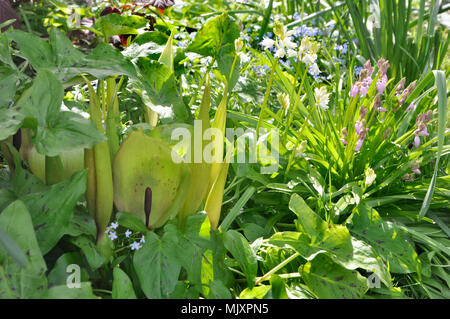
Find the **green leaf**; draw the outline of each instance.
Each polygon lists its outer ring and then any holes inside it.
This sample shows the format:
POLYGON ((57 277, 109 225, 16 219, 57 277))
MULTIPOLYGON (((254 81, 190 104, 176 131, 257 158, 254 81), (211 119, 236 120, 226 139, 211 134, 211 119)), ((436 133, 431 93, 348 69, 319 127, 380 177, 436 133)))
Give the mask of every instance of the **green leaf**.
POLYGON ((66 285, 62 285, 53 287, 48 290, 42 298, 45 299, 98 299, 93 293, 92 288, 90 282, 82 282, 80 288, 70 288, 66 285))
POLYGON ((145 233, 148 231, 143 221, 138 215, 131 213, 124 212, 121 212, 117 213, 116 218, 119 224, 123 227, 128 228, 133 231, 138 232, 145 233))
POLYGON ((435 188, 440 159, 444 143, 444 136, 446 128, 447 112, 447 98, 446 81, 445 72, 436 70, 433 73, 435 77, 436 86, 438 93, 438 148, 436 156, 434 171, 427 192, 425 196, 424 201, 419 212, 419 218, 423 218, 427 212, 431 203, 435 188))
POLYGON ((188 46, 186 50, 206 56, 210 56, 215 57, 223 45, 227 43, 234 43, 234 40, 238 38, 240 34, 240 30, 236 23, 231 20, 227 13, 223 13, 222 15, 209 19, 197 33, 192 43, 188 46))
POLYGON ((1 33, 3 34, 0 34, 0 61, 4 63, 10 67, 15 69, 17 68, 11 57, 11 53, 10 44, 9 46, 10 41, 5 33, 1 33))
POLYGON ((96 125, 91 121, 76 113, 70 112, 60 112, 57 118, 45 127, 39 126, 33 140, 39 153, 49 156, 56 156, 65 151, 69 151, 78 148, 92 148, 94 145, 106 140, 106 137, 98 131, 96 125))
POLYGON ((70 239, 70 242, 80 248, 84 254, 89 265, 92 270, 96 270, 105 263, 106 259, 101 253, 96 246, 94 241, 83 235, 78 237, 70 239))
MULTIPOLYGON (((23 119, 24 121, 24 116, 20 113, 13 109, 6 109, 0 108, 0 140, 3 140, 10 136, 15 134, 22 125, 23 119)), ((2 94, 0 91, 0 96, 2 94)))
POLYGON ((87 169, 76 173, 70 179, 51 186, 42 192, 32 193, 23 197, 23 200, 27 206, 31 214, 35 231, 41 250, 44 255, 52 249, 66 232, 67 226, 68 228, 74 212, 74 208, 77 202, 86 190, 87 169))
POLYGON ((258 267, 257 262, 256 256, 254 252, 246 239, 243 235, 238 232, 234 230, 228 230, 224 235, 224 246, 233 256, 237 260, 247 279, 248 284, 250 288, 254 286, 258 267))
POLYGON ((209 293, 208 298, 211 299, 231 299, 232 297, 228 289, 223 283, 223 282, 219 280, 215 280, 210 283, 209 288, 209 293))
POLYGON ((19 247, 24 252, 27 259, 28 265, 25 267, 20 266, 8 255, 7 251, 0 247, 0 298, 39 298, 47 287, 47 281, 45 276, 45 272, 47 268, 39 247, 33 228, 31 217, 24 203, 20 201, 15 201, 6 208, 0 215, 0 226, 19 247))
POLYGON ((419 270, 419 263, 418 256, 413 247, 408 241, 402 231, 392 223, 388 222, 382 220, 377 211, 370 207, 366 203, 361 202, 354 214, 349 228, 351 232, 364 241, 372 246, 375 250, 384 260, 388 262, 390 271, 396 273, 411 273, 419 270))
MULTIPOLYGON (((16 91, 17 87, 18 75, 17 71, 13 70, 8 67, 0 67, 0 107, 8 106, 11 101, 13 101, 16 91)), ((3 118, 0 118, 0 123, 3 122, 3 118)))
POLYGON ((330 299, 353 298, 351 299, 361 298, 367 290, 367 279, 363 277, 355 270, 348 270, 334 263, 330 258, 323 254, 320 254, 311 261, 302 266, 299 270, 303 279, 309 288, 318 298, 330 299))
POLYGON ((34 129, 35 133, 33 137, 33 141, 39 153, 49 156, 57 156, 62 152, 76 148, 91 148, 96 144, 106 139, 97 129, 93 122, 86 119, 77 113, 60 111, 64 93, 63 87, 57 78, 50 71, 42 70, 36 77, 31 88, 21 97, 15 110, 20 112, 26 117, 32 119, 30 127, 34 129))
POLYGON ((88 273, 85 269, 81 267, 83 264, 83 259, 80 253, 76 252, 70 252, 62 255, 57 259, 54 266, 47 277, 48 281, 48 286, 52 287, 60 285, 66 285, 68 277, 71 273, 67 273, 67 267, 74 264, 79 265, 81 270, 80 279, 82 282, 87 281, 89 277, 88 273))
POLYGON ((28 264, 27 258, 21 249, 13 239, 5 232, 0 228, 0 243, 7 252, 10 257, 14 259, 17 263, 19 265, 25 268, 28 264))
POLYGON ((286 290, 286 286, 283 280, 280 276, 276 275, 272 275, 270 278, 271 290, 272 298, 275 299, 288 299, 287 291, 286 290))
POLYGON ((84 55, 73 46, 69 38, 64 33, 53 27, 50 31, 49 43, 51 44, 53 58, 57 68, 60 72, 64 72, 64 68, 72 65, 78 62, 84 58, 84 55))
POLYGON ((12 40, 16 42, 19 49, 18 55, 28 60, 37 71, 39 71, 44 68, 50 68, 55 65, 55 61, 50 44, 44 39, 34 35, 30 33, 19 30, 14 30, 6 33, 10 40, 12 40))
POLYGON ((311 209, 299 195, 293 194, 290 199, 289 206, 290 210, 294 212, 298 216, 298 221, 302 231, 310 236, 313 241, 318 240, 323 236, 327 228, 327 223, 311 209))
POLYGON ((167 118, 174 117, 175 121, 184 122, 188 117, 187 108, 178 90, 174 75, 168 66, 157 61, 153 61, 147 58, 138 58, 137 64, 145 80, 142 84, 147 93, 149 98, 154 105, 154 111, 158 113, 163 118, 167 118), (167 115, 168 112, 155 107, 158 105, 171 108, 173 115, 167 115))
POLYGON ((75 237, 82 235, 88 235, 92 237, 92 238, 96 238, 97 234, 97 230, 95 222, 91 215, 84 211, 80 209, 76 209, 72 219, 69 225, 66 230, 66 234, 75 237))
POLYGON ((271 289, 271 286, 258 286, 251 288, 247 288, 242 291, 239 296, 240 299, 263 299, 268 293, 271 289))
POLYGON ((99 17, 99 18, 95 24, 96 29, 100 30, 105 36, 105 41, 109 39, 112 35, 129 34, 138 34, 137 29, 145 26, 147 22, 146 18, 136 15, 120 15, 116 13, 111 14, 99 17))
POLYGON ((113 271, 113 278, 112 299, 137 299, 133 288, 133 285, 130 279, 124 271, 117 267, 115 267, 113 271))
POLYGON ((135 269, 142 289, 148 299, 159 299, 166 296, 172 292, 177 284, 178 278, 180 272, 181 266, 177 259, 174 248, 178 244, 166 235, 161 240, 154 232, 147 232, 145 245, 134 254, 133 263, 135 269))

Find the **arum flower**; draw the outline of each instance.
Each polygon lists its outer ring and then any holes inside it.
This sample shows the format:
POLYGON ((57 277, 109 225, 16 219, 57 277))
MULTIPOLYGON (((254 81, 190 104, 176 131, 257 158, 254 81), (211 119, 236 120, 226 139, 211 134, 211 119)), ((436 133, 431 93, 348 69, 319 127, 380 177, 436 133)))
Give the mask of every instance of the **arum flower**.
POLYGON ((323 86, 319 88, 315 88, 314 94, 316 102, 316 104, 317 104, 324 110, 328 109, 329 97, 330 93, 327 93, 326 87, 324 86, 323 86))
POLYGON ((125 237, 128 238, 129 238, 132 233, 130 230, 127 230, 125 233, 125 237))
POLYGON ((139 245, 141 244, 139 243, 135 241, 136 242, 133 242, 130 246, 132 251, 133 250, 138 250, 143 246, 139 245))

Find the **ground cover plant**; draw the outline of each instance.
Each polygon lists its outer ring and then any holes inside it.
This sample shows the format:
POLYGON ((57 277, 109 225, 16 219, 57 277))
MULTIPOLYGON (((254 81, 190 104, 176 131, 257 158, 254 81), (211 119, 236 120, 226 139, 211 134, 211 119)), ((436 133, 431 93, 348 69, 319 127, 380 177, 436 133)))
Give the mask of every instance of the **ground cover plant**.
POLYGON ((243 299, 388 298, 450 298, 450 201, 448 105, 449 44, 448 3, 439 0, 293 1, 254 0, 238 1, 52 1, 0 1, 13 12, 0 21, 0 275, 0 298, 239 298, 243 299))

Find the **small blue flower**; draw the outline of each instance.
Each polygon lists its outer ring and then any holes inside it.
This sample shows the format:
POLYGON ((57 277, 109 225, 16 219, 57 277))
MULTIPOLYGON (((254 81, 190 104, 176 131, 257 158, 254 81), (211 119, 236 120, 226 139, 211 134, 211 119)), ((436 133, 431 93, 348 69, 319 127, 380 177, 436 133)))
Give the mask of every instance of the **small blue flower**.
POLYGON ((197 32, 192 32, 194 33, 190 33, 189 36, 191 40, 194 40, 195 37, 197 32))
POLYGON ((130 238, 128 237, 133 233, 129 230, 128 229, 125 233, 126 238, 130 238))
POLYGON ((299 14, 297 13, 298 12, 294 13, 292 18, 294 19, 292 20, 299 20, 301 18, 299 14))
POLYGON ((133 242, 130 246, 132 251, 133 250, 138 250, 143 246, 139 245, 141 244, 139 243, 135 241, 136 242, 133 242))
POLYGON ((140 241, 140 243, 145 243, 145 237, 143 234, 140 241))
POLYGON ((188 43, 185 39, 184 41, 180 41, 178 42, 178 46, 181 48, 186 48, 188 43))
POLYGON ((111 231, 108 236, 109 236, 110 240, 112 241, 118 238, 116 233, 115 231, 111 231))
POLYGON ((119 225, 117 222, 113 222, 110 224, 110 228, 112 229, 116 229, 120 226, 119 225))

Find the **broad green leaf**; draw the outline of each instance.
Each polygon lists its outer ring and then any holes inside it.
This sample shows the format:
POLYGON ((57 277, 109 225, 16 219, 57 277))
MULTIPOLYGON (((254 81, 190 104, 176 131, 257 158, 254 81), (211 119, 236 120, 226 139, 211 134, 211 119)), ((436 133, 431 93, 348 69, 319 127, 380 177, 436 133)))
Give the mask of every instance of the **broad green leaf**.
POLYGON ((105 263, 106 259, 101 253, 96 246, 94 241, 86 236, 83 235, 78 237, 70 239, 70 242, 80 248, 86 258, 89 265, 92 270, 96 270, 105 263))
POLYGON ((299 270, 302 277, 308 287, 318 298, 331 299, 343 299, 353 298, 351 299, 361 298, 367 290, 367 279, 363 277, 355 270, 348 270, 334 263, 330 258, 323 254, 321 254, 304 265, 299 270))
POLYGON ((288 299, 287 291, 286 290, 286 286, 283 279, 280 276, 276 275, 272 275, 270 279, 271 289, 271 294, 273 299, 288 299))
POLYGON ((294 212, 298 216, 298 221, 302 231, 310 236, 313 241, 322 237, 325 232, 327 227, 327 223, 311 209, 299 195, 293 194, 290 199, 289 206, 290 210, 294 212))
POLYGON ((232 21, 228 14, 224 13, 222 15, 209 19, 197 33, 192 43, 188 46, 186 50, 206 56, 210 56, 215 57, 223 45, 229 43, 234 43, 234 40, 238 38, 240 34, 240 30, 236 23, 232 21))
POLYGON ((218 280, 215 280, 210 283, 209 288, 209 293, 208 298, 211 299, 232 299, 229 289, 224 285, 222 281, 218 280))
MULTIPOLYGON (((15 134, 21 126, 24 119, 24 116, 20 113, 13 109, 8 109, 0 108, 0 141, 5 139, 10 136, 15 134)), ((1 97, 1 91, 0 94, 1 97)))
POLYGON ((131 213, 123 212, 119 212, 116 216, 116 218, 119 224, 123 227, 128 228, 133 231, 144 233, 148 231, 143 221, 138 215, 131 213))
POLYGON ((224 246, 233 256, 237 260, 247 279, 248 284, 250 288, 254 286, 258 267, 257 262, 256 256, 245 237, 237 231, 233 230, 228 230, 224 235, 224 246))
POLYGON ((417 254, 410 242, 406 238, 403 232, 391 222, 387 222, 382 220, 377 211, 370 207, 366 203, 361 202, 354 214, 352 218, 351 225, 349 225, 350 232, 354 234, 360 239, 371 245, 382 258, 389 263, 389 268, 391 272, 398 273, 409 273, 419 271, 419 262, 417 254))
POLYGON ((25 267, 20 266, 9 256, 7 251, 0 245, 0 298, 39 298, 47 287, 47 281, 45 276, 45 272, 47 268, 40 249, 34 232, 31 218, 26 206, 20 201, 15 201, 6 208, 0 215, 0 228, 7 233, 10 238, 15 242, 24 253, 27 259, 28 265, 25 267))
POLYGON ((3 188, 4 189, 0 189, 0 211, 2 211, 4 209, 11 203, 15 200, 17 199, 17 197, 13 191, 9 189, 3 188))
MULTIPOLYGON (((17 71, 11 69, 7 67, 0 67, 0 108, 4 111, 2 108, 8 106, 11 101, 13 101, 16 91, 17 87, 18 75, 17 71)), ((2 123, 4 119, 0 118, 0 123, 2 123)))
POLYGON ((75 237, 82 235, 88 235, 92 237, 92 238, 96 238, 97 234, 97 230, 95 222, 91 215, 84 211, 80 209, 76 209, 69 226, 68 226, 66 230, 66 234, 75 237))
POLYGON ((137 299, 133 288, 133 285, 130 279, 124 271, 117 267, 115 267, 113 271, 113 278, 112 299, 137 299))
POLYGON ((18 55, 28 60, 37 71, 39 71, 44 68, 50 68, 55 65, 55 61, 50 44, 44 39, 34 35, 30 33, 19 30, 14 30, 6 33, 10 40, 12 40, 16 42, 19 49, 18 55))
POLYGON ((177 121, 182 122, 188 118, 187 108, 178 90, 173 73, 168 66, 157 61, 153 61, 147 58, 138 58, 137 64, 145 80, 143 84, 149 98, 154 105, 154 111, 158 113, 163 118, 168 118, 172 117, 177 121), (156 108, 157 105, 163 106, 164 108, 156 108), (168 112, 165 108, 169 108, 172 112, 168 112))
POLYGON ((174 247, 178 244, 172 240, 173 236, 169 238, 166 234, 161 240, 154 232, 148 232, 146 236, 144 245, 134 254, 133 261, 134 268, 139 279, 140 285, 147 298, 152 299, 159 299, 165 297, 173 291, 177 283, 179 274, 182 266, 178 262, 174 247))
POLYGON ((36 134, 33 138, 37 151, 48 156, 56 156, 65 151, 69 151, 78 148, 92 148, 94 145, 106 140, 106 137, 98 131, 96 125, 91 121, 86 119, 77 113, 69 112, 60 112, 57 118, 45 127, 38 126, 36 134))
POLYGON ((30 127, 36 132, 32 139, 38 152, 48 156, 56 156, 65 151, 80 147, 90 148, 102 141, 106 139, 96 128, 94 124, 77 113, 69 112, 61 112, 60 109, 64 94, 63 87, 57 78, 50 71, 42 70, 36 77, 31 88, 21 97, 17 104, 16 111, 20 111, 26 118, 32 119, 30 127))
POLYGON ((0 243, 7 252, 9 256, 17 262, 17 264, 25 268, 28 264, 27 258, 21 249, 13 239, 4 231, 0 228, 0 243))
POLYGON ((46 291, 46 293, 41 297, 44 299, 98 299, 93 293, 92 288, 90 282, 80 282, 80 288, 70 288, 66 285, 62 285, 53 287, 46 291))
POLYGON ((99 17, 99 18, 95 24, 96 29, 100 30, 104 35, 106 39, 105 40, 109 39, 112 35, 129 34, 138 34, 137 29, 145 26, 147 22, 146 18, 136 15, 120 15, 116 13, 111 14, 99 17))
POLYGON ((16 68, 16 66, 12 59, 11 55, 10 42, 6 34, 2 33, 1 35, 0 33, 0 61, 12 68, 16 68))
POLYGON ((239 299, 262 299, 267 295, 271 288, 271 286, 258 286, 251 288, 247 288, 242 291, 239 296, 239 299))
POLYGON ((69 275, 71 275, 71 272, 67 272, 69 265, 76 265, 80 266, 81 273, 80 278, 81 282, 85 282, 89 279, 89 275, 87 271, 83 266, 84 263, 81 254, 77 252, 69 252, 62 255, 57 259, 55 264, 47 277, 48 281, 48 285, 50 288, 55 286, 62 285, 66 285, 69 275))
POLYGON ((74 212, 74 208, 80 197, 86 192, 86 186, 87 170, 75 173, 70 179, 48 187, 45 191, 33 193, 24 196, 23 200, 27 206, 30 212, 39 245, 43 254, 44 255, 52 249, 66 232, 67 226, 68 228, 74 212))
POLYGON ((68 37, 63 33, 56 28, 52 28, 50 32, 49 42, 51 46, 54 62, 59 72, 64 72, 64 68, 70 66, 83 59, 84 55, 74 47, 72 43, 68 37))

